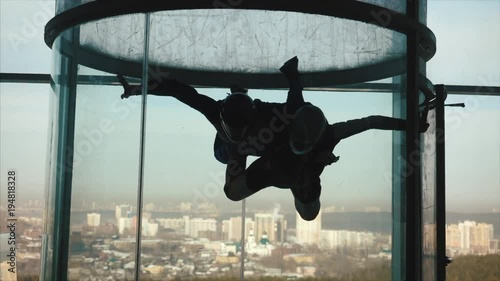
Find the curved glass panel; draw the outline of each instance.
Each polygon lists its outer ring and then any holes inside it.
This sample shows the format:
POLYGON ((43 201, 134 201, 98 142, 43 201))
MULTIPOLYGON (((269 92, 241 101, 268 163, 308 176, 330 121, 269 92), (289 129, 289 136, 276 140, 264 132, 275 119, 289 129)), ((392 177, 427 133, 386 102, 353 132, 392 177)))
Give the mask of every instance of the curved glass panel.
MULTIPOLYGON (((158 71, 167 68, 206 72, 199 80, 210 81, 212 73, 273 74, 280 75, 278 68, 289 58, 299 56, 299 70, 304 73, 352 69, 389 62, 399 70, 406 69, 406 36, 374 25, 310 14, 245 10, 212 10, 164 11, 151 14, 151 26, 144 26, 144 14, 135 14, 98 20, 67 30, 55 42, 54 90, 49 188, 44 250, 45 280, 67 277, 72 280, 112 277, 118 279, 138 278, 160 280, 198 276, 266 276, 347 278, 354 276, 361 279, 402 280, 405 276, 406 215, 405 126, 399 126, 397 132, 375 130, 371 127, 356 126, 355 133, 336 147, 335 154, 342 156, 340 162, 326 168, 321 176, 323 209, 315 221, 307 223, 298 218, 290 191, 267 187, 251 197, 243 213, 241 203, 229 201, 224 192, 226 166, 215 159, 214 141, 219 123, 196 112, 204 103, 189 107, 172 97, 149 96, 146 131, 141 133, 140 97, 120 98, 123 88, 115 82, 115 71, 139 78, 144 54, 144 30, 150 30, 150 47, 147 51, 150 78, 178 78, 158 71), (138 179, 144 177, 144 214, 135 208, 138 179), (144 174, 140 174, 140 140, 145 138, 144 174), (141 241, 142 256, 135 252, 136 241, 141 241), (135 237, 138 226, 142 228, 140 237, 135 237), (53 262, 67 259, 68 264, 53 262)), ((391 75, 392 91, 381 93, 373 88, 366 93, 305 92, 305 98, 323 110, 330 124, 376 115, 406 119, 406 77, 391 75)), ((254 90, 250 87, 250 97, 269 102, 285 102, 286 90, 254 90)), ((229 89, 197 88, 198 92, 215 101, 224 100, 229 89)), ((88 1, 74 2, 60 1, 57 6, 57 13, 88 1)), ((406 1, 392 1, 391 9, 404 12, 406 1)), ((390 1, 366 1, 383 6, 390 1)), ((227 83, 211 81, 219 87, 227 83)))
MULTIPOLYGON (((91 279, 94 275, 119 276, 129 279, 134 276, 133 247, 132 253, 124 252, 129 250, 130 244, 135 244, 136 214, 137 209, 135 204, 130 204, 129 199, 136 199, 139 173, 140 103, 119 99, 124 89, 120 86, 110 86, 110 81, 116 82, 116 75, 85 67, 77 63, 86 55, 77 48, 80 43, 80 29, 76 27, 64 32, 54 43, 54 69, 52 75, 54 92, 51 103, 52 108, 50 143, 49 173, 47 187, 47 208, 45 214, 44 245, 42 263, 42 275, 44 280, 68 279, 73 280, 91 279), (55 260, 67 260, 56 264, 55 260)), ((144 23, 139 29, 144 30, 144 23)))
POLYGON ((41 278, 48 280, 54 277, 56 268, 55 260, 57 253, 60 249, 57 244, 56 229, 58 222, 57 213, 61 213, 60 206, 60 202, 57 198, 61 192, 61 179, 67 166, 69 165, 64 156, 65 143, 67 138, 65 135, 68 127, 68 118, 64 112, 67 112, 69 91, 68 81, 58 78, 63 76, 69 64, 68 58, 61 55, 60 51, 62 38, 69 38, 72 32, 64 32, 54 43, 53 52, 54 54, 52 76, 53 81, 52 89, 53 91, 50 96, 49 123, 49 139, 47 163, 46 194, 44 214, 43 213, 44 227, 42 237, 42 257, 41 278))
POLYGON ((405 53, 404 42, 404 35, 377 26, 354 21, 323 16, 286 12, 237 10, 233 11, 221 10, 196 10, 186 11, 157 12, 152 15, 152 34, 156 39, 151 46, 150 61, 163 66, 197 70, 252 73, 276 73, 282 62, 295 55, 301 58, 301 72, 313 72, 353 68, 402 57, 405 53))
MULTIPOLYGON (((144 29, 144 14, 133 14, 129 15, 108 18, 80 25, 80 45, 90 52, 104 54, 111 57, 127 61, 136 62, 139 66, 143 59, 144 29)), ((86 64, 90 62, 82 61, 86 64)), ((95 64, 100 64, 96 60, 95 64)))
MULTIPOLYGON (((191 10, 189 11, 166 11, 153 13, 151 17, 152 26, 151 35, 157 39, 151 41, 149 62, 163 67, 193 70, 253 73, 276 73, 282 62, 295 55, 302 58, 304 65, 300 69, 305 72, 320 72, 330 70, 349 69, 401 58, 405 52, 405 35, 370 24, 324 16, 285 12, 237 10, 191 10)), ((141 49, 142 32, 134 32, 137 20, 141 17, 122 16, 97 21, 81 25, 81 45, 91 52, 122 59, 138 61, 140 52, 135 52, 141 49)))

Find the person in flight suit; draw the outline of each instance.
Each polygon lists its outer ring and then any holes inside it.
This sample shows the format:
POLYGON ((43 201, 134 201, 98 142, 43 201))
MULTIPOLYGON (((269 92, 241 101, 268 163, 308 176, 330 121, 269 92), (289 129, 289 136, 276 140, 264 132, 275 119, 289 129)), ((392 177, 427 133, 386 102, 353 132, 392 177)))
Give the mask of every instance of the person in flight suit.
MULTIPOLYGON (((273 186, 285 189, 290 189, 294 197, 295 208, 304 220, 313 220, 319 212, 321 191, 320 176, 326 166, 336 162, 339 158, 333 154, 334 147, 342 140, 370 129, 393 130, 405 131, 407 120, 382 116, 369 116, 364 118, 329 124, 319 108, 304 101, 298 68, 298 58, 294 57, 285 63, 280 69, 288 81, 290 86, 286 103, 270 103, 248 97, 247 90, 236 86, 231 86, 231 92, 225 99, 217 101, 199 93, 191 86, 172 79, 163 79, 159 81, 148 81, 148 94, 173 97, 203 114, 217 131, 214 143, 214 155, 217 160, 226 165, 226 179, 224 190, 227 197, 234 201, 242 200, 267 187, 273 186), (246 168, 246 160, 249 155, 261 157, 246 168)), ((118 77, 125 89, 122 99, 141 94, 136 87, 130 86, 120 74, 118 77)), ((427 128, 426 122, 422 127, 427 128)))

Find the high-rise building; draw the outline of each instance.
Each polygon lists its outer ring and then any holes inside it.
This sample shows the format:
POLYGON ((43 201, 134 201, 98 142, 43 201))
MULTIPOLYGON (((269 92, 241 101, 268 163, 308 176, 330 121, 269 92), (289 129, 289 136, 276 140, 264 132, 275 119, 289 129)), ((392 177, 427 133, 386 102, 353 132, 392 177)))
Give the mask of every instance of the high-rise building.
POLYGON ((134 222, 134 218, 122 217, 118 219, 118 229, 120 234, 123 234, 126 229, 127 229, 131 230, 135 228, 134 222))
POLYGON ((228 240, 235 241, 239 241, 241 238, 241 217, 232 217, 229 219, 228 228, 228 240))
POLYGON ((461 233, 460 238, 460 248, 462 249, 469 250, 471 245, 471 228, 475 226, 475 222, 471 221, 464 221, 463 223, 459 223, 458 226, 460 233, 461 233))
POLYGON ((202 231, 210 231, 217 232, 217 221, 214 219, 191 218, 188 216, 184 216, 185 230, 185 234, 190 236, 193 237, 199 237, 199 232, 202 231))
POLYGON ((446 246, 450 253, 450 255, 459 254, 488 254, 491 250, 491 242, 494 238, 494 228, 492 224, 478 223, 474 221, 464 221, 457 224, 446 225, 446 246))
POLYGON ((472 230, 472 239, 471 248, 474 253, 483 254, 489 253, 490 245, 490 241, 494 239, 493 232, 493 225, 489 224, 482 223, 478 223, 472 230))
POLYGON ((230 224, 230 220, 223 220, 222 223, 222 231, 224 234, 224 239, 222 240, 226 241, 229 240, 229 234, 230 224))
POLYGON ((115 215, 117 222, 120 218, 124 217, 127 217, 130 212, 132 211, 132 207, 129 205, 117 205, 115 209, 115 215))
POLYGON ((280 243, 286 242, 285 241, 285 235, 287 226, 286 224, 286 220, 284 219, 284 215, 278 214, 274 214, 273 216, 274 222, 275 228, 274 226, 275 238, 275 242, 280 243))
POLYGON ((286 221, 283 215, 279 214, 275 211, 273 214, 267 213, 259 213, 255 214, 255 220, 253 226, 249 226, 247 221, 247 239, 248 237, 249 229, 254 229, 255 238, 258 240, 262 238, 265 234, 268 240, 272 243, 281 243, 285 242, 285 235, 287 227, 286 221))
POLYGON ((255 217, 255 233, 256 239, 257 241, 263 237, 263 235, 267 234, 267 238, 272 242, 275 242, 275 225, 274 221, 273 214, 261 213, 256 213, 254 219, 255 217))
POLYGON ((143 220, 141 224, 142 226, 142 235, 145 236, 149 237, 153 237, 157 236, 158 232, 158 223, 154 223, 150 222, 147 220, 143 220))
POLYGON ((157 219, 158 222, 161 227, 165 229, 171 229, 178 233, 184 233, 184 219, 178 218, 165 218, 161 219, 157 219))
POLYGON ((374 234, 369 232, 362 232, 342 230, 321 230, 321 241, 320 243, 323 248, 332 249, 337 248, 348 247, 361 248, 371 246, 374 244, 374 234))
POLYGON ((446 225, 446 243, 447 247, 454 248, 460 248, 461 239, 460 238, 460 231, 457 224, 453 224, 449 225, 446 225))
POLYGON ((187 216, 183 216, 184 226, 184 235, 189 235, 190 231, 190 217, 186 215, 187 216))
POLYGON ((98 227, 100 225, 100 221, 101 215, 97 213, 90 213, 88 214, 87 215, 87 225, 93 227, 98 227))
POLYGON ((306 221, 301 218, 298 212, 296 214, 296 235, 297 243, 306 244, 313 244, 318 245, 321 240, 321 210, 318 215, 314 220, 310 221, 306 221))
MULTIPOLYGON (((228 221, 227 225, 228 239, 228 240, 235 241, 240 241, 241 239, 241 232, 242 228, 241 221, 241 217, 231 217, 228 221)), ((245 233, 246 239, 248 239, 249 231, 250 229, 254 229, 254 221, 250 218, 245 218, 245 233)))

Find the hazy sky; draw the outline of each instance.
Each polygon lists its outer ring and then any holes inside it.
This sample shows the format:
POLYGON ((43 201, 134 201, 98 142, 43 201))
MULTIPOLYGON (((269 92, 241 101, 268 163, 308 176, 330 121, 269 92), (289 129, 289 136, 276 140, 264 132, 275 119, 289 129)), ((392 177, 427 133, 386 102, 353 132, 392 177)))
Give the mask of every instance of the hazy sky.
MULTIPOLYGON (((171 98, 148 97, 145 190, 146 201, 204 200, 225 202, 236 207, 237 203, 225 201, 220 185, 224 167, 214 159, 212 147, 215 131, 202 115, 171 98)), ((139 122, 138 99, 119 100, 121 89, 117 87, 81 86, 78 91, 77 127, 76 146, 80 145, 81 160, 75 169, 73 194, 76 201, 83 196, 99 201, 104 197, 118 202, 126 197, 132 197, 136 195, 139 122), (102 138, 92 139, 93 134, 104 119, 110 130, 102 138), (91 146, 84 145, 93 141, 91 146)), ((447 108, 447 206, 450 211, 489 211, 500 208, 500 97, 450 96, 448 102, 466 102, 467 108, 447 108)), ((500 1, 429 1, 428 24, 437 37, 437 54, 427 65, 428 76, 434 83, 500 86, 500 1)), ((19 175, 20 194, 26 198, 41 197, 44 186, 50 88, 46 85, 2 84, 0 88, 1 177, 3 194, 7 168, 17 168, 19 175)), ((377 206, 389 211, 392 192, 390 183, 392 134, 388 132, 370 131, 344 141, 336 147, 335 154, 341 157, 339 162, 327 168, 322 177, 323 188, 322 201, 327 205, 345 206, 352 209, 367 206, 377 206)), ((0 5, 0 72, 15 72, 50 73, 51 51, 43 42, 43 26, 50 17, 51 1, 25 1, 1 0, 0 5)), ((330 123, 373 114, 392 115, 392 95, 375 93, 316 93, 304 93, 305 98, 323 109, 330 123)), ((252 197, 247 204, 255 204, 259 202, 292 201, 291 192, 271 188, 252 197)), ((267 101, 284 101, 286 92, 249 91, 251 95, 267 101)), ((199 90, 216 99, 224 98, 225 90, 199 90)))

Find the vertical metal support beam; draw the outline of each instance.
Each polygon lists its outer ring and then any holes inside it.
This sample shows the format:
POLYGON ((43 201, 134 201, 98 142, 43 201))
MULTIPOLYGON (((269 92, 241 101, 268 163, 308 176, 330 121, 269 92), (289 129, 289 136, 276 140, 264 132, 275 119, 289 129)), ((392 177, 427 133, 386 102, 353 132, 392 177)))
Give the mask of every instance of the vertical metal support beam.
MULTIPOLYGON (((404 280, 405 272, 405 245, 406 215, 406 190, 405 163, 406 137, 405 132, 397 131, 393 131, 392 134, 392 203, 392 254, 391 262, 392 280, 404 280)), ((402 76, 393 77, 393 83, 396 89, 393 93, 393 116, 396 118, 406 119, 406 93, 405 84, 406 77, 402 76)))
POLYGON ((240 271, 240 281, 244 281, 244 268, 245 262, 244 264, 245 250, 245 239, 246 219, 246 201, 244 198, 242 201, 242 212, 241 219, 242 223, 241 230, 241 245, 240 252, 241 250, 240 271))
POLYGON ((143 190, 144 186, 144 176, 145 142, 146 126, 147 98, 148 82, 149 78, 148 76, 149 54, 149 40, 150 14, 146 12, 145 17, 144 36, 142 74, 142 92, 141 115, 140 145, 139 156, 138 194, 137 199, 136 239, 135 260, 135 265, 134 280, 139 281, 140 279, 141 253, 142 231, 143 190))
POLYGON ((445 119, 444 104, 446 93, 446 89, 444 85, 435 85, 436 93, 436 196, 436 243, 437 247, 436 260, 436 276, 437 280, 446 280, 446 267, 447 263, 446 250, 446 211, 445 188, 445 119))
MULTIPOLYGON (((59 82, 58 103, 57 146, 57 154, 55 190, 55 196, 53 236, 53 261, 51 273, 53 280, 67 280, 68 263, 70 247, 69 243, 70 239, 70 222, 72 191, 73 161, 76 101, 77 89, 77 73, 78 75, 77 53, 72 56, 61 56, 59 77, 64 77, 68 79, 57 79, 56 83, 59 82)), ((75 46, 79 44, 79 28, 74 28, 63 35, 69 41, 75 46)), ((51 276, 44 276, 44 280, 50 280, 51 276)))
MULTIPOLYGON (((46 188, 46 209, 44 213, 44 225, 43 246, 40 276, 40 280, 67 280, 70 244, 70 215, 71 211, 74 139, 77 86, 78 62, 77 53, 71 51, 65 56, 60 48, 53 48, 54 52, 60 52, 57 56, 61 59, 56 64, 53 75, 55 81, 54 90, 55 97, 51 102, 57 112, 52 116, 53 120, 51 135, 51 149, 57 150, 49 155, 48 171, 49 175, 46 188), (50 221, 52 216, 52 226, 50 221)), ((80 36, 79 27, 74 27, 62 33, 59 37, 64 38, 74 46, 78 46, 80 36)))
MULTIPOLYGON (((406 280, 421 280, 422 256, 422 194, 420 180, 420 171, 421 167, 420 150, 419 117, 419 102, 418 98, 419 94, 419 69, 418 38, 419 34, 416 30, 412 30, 407 35, 407 128, 406 133, 407 137, 406 148, 406 191, 407 195, 406 199, 407 203, 406 208, 407 219, 406 228, 406 280)), ((407 0, 407 16, 412 19, 419 20, 419 8, 420 0, 407 0)))

